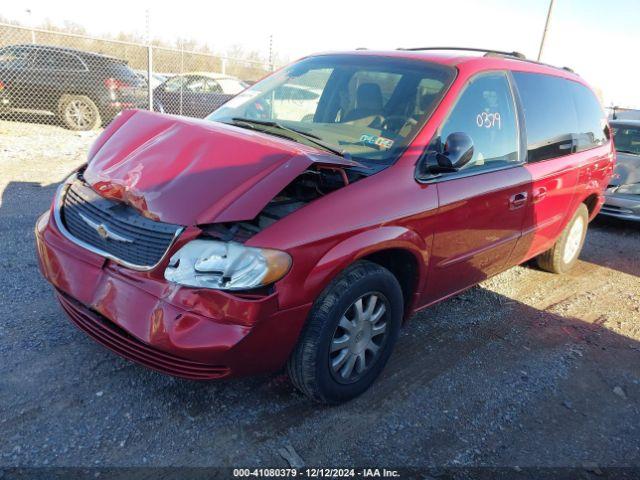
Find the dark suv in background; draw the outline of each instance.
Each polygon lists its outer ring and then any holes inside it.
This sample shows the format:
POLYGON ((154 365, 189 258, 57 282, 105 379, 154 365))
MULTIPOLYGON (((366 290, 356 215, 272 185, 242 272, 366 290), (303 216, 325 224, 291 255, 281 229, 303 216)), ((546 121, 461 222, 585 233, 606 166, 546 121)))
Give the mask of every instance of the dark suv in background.
POLYGON ((126 108, 146 108, 148 104, 146 82, 138 77, 125 61, 113 57, 66 48, 37 45, 14 45, 0 48, 0 112, 18 111, 35 112, 46 112, 55 114, 66 127, 73 130, 89 130, 110 122, 117 113, 126 108))

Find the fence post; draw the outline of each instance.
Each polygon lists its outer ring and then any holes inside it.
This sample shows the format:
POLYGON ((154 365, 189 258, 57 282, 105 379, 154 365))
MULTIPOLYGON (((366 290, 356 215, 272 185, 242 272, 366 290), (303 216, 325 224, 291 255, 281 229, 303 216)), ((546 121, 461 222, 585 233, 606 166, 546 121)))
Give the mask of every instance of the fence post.
POLYGON ((154 110, 153 105, 153 89, 152 85, 153 63, 153 58, 152 46, 148 44, 147 49, 147 53, 148 59, 147 66, 148 102, 148 108, 151 112, 154 110))
POLYGON ((223 57, 222 56, 221 63, 221 72, 222 74, 226 74, 227 59, 223 57))
POLYGON ((145 11, 145 23, 147 51, 147 73, 148 105, 149 112, 154 110, 153 101, 153 89, 152 85, 153 63, 153 56, 151 35, 150 26, 150 10, 147 8, 145 11))

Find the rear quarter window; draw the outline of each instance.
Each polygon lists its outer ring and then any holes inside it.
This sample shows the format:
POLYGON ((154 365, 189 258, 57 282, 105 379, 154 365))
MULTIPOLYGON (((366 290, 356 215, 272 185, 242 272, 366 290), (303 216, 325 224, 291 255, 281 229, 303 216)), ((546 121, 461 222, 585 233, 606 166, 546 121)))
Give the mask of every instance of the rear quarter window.
POLYGON ((140 80, 136 73, 130 68, 127 64, 115 61, 107 61, 105 64, 105 69, 112 77, 123 80, 129 80, 138 82, 140 80))
POLYGON ((608 140, 607 135, 607 125, 606 116, 598 100, 591 90, 585 86, 576 82, 569 82, 577 114, 578 122, 578 129, 576 139, 576 151, 583 151, 605 144, 608 140))

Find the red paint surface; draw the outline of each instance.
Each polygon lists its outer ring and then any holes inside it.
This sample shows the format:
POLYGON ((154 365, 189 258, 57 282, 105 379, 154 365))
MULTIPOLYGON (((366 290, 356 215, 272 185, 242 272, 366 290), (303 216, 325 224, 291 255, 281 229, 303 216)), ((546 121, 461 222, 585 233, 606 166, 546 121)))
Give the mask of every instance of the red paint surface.
MULTIPOLYGON (((406 52, 359 52, 363 55, 384 55, 412 57, 457 66, 457 78, 427 124, 394 166, 322 197, 252 237, 246 245, 286 250, 294 259, 290 272, 276 284, 273 295, 251 299, 218 291, 179 287, 162 279, 166 261, 150 272, 129 271, 65 240, 48 214, 38 221, 36 235, 42 273, 60 291, 78 301, 89 311, 72 315, 103 315, 144 345, 189 361, 222 368, 218 376, 251 374, 276 370, 285 362, 296 341, 312 303, 333 278, 354 261, 381 250, 400 249, 410 253, 416 265, 415 289, 407 313, 438 301, 546 250, 555 240, 581 201, 594 199, 592 217, 597 213, 612 170, 612 144, 558 159, 445 182, 421 184, 414 179, 415 164, 470 77, 484 70, 503 69, 548 73, 583 82, 570 72, 503 58, 465 58, 406 52), (511 196, 526 191, 528 201, 514 209, 510 202, 511 196)), ((148 217, 189 227, 171 251, 200 234, 197 224, 252 219, 278 191, 314 162, 341 164, 341 159, 306 146, 233 127, 140 112, 125 112, 105 130, 90 152, 85 178, 104 196, 127 201, 148 217)), ((133 353, 119 350, 115 339, 97 340, 128 358, 136 359, 133 353)), ((147 366, 179 375, 176 371, 147 362, 147 366)))
POLYGON ((99 146, 91 150, 87 169, 84 174, 86 181, 104 197, 128 203, 149 218, 169 223, 188 225, 253 219, 277 193, 313 163, 348 165, 353 163, 335 156, 299 144, 232 126, 205 121, 174 117, 144 111, 128 112, 115 128, 108 128, 97 142, 99 146))

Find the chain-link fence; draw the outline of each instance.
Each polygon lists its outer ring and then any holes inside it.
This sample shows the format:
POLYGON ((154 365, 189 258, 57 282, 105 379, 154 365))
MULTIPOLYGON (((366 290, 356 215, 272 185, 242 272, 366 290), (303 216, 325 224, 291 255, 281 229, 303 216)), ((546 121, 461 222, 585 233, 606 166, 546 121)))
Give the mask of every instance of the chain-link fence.
POLYGON ((72 130, 89 130, 108 124, 122 109, 135 108, 150 109, 161 112, 203 118, 254 81, 267 74, 274 67, 265 62, 227 57, 178 48, 170 48, 123 41, 101 39, 69 33, 50 31, 0 23, 0 118, 18 121, 34 121, 53 120, 72 130))

